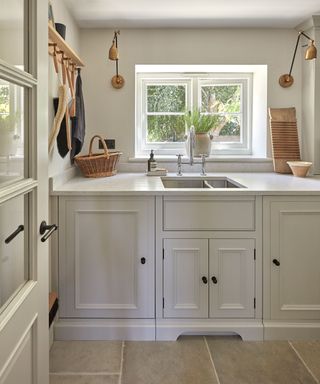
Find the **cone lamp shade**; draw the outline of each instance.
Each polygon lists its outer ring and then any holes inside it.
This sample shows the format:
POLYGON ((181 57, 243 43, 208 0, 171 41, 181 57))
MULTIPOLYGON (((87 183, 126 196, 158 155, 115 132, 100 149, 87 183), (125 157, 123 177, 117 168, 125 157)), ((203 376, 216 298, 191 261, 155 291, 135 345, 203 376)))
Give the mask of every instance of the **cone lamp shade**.
POLYGON ((305 60, 311 60, 317 58, 317 50, 314 44, 314 40, 312 40, 305 53, 305 60))
POLYGON ((116 42, 114 39, 111 47, 109 50, 109 59, 112 60, 117 60, 119 59, 119 55, 118 48, 116 46, 116 42))

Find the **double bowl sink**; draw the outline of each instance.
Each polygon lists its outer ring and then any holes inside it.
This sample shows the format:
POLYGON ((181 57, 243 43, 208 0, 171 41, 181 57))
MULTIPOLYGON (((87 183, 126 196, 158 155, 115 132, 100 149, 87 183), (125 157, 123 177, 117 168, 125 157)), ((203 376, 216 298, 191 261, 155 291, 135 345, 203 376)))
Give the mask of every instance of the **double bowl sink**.
POLYGON ((193 189, 207 189, 224 188, 222 189, 229 188, 246 188, 246 187, 235 181, 226 177, 188 177, 176 176, 172 177, 170 176, 168 177, 162 177, 161 180, 164 188, 173 188, 178 189, 176 188, 193 189))

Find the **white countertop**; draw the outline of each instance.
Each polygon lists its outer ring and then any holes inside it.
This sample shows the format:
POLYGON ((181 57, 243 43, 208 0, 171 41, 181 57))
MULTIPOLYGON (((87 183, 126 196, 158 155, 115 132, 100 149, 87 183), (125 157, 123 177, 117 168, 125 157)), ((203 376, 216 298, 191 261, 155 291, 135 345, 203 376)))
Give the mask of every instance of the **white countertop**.
MULTIPOLYGON (((177 195, 181 194, 204 195, 275 195, 285 194, 286 195, 320 195, 320 176, 311 176, 303 178, 296 177, 290 174, 264 173, 232 173, 225 172, 221 173, 208 173, 205 178, 216 177, 227 177, 247 187, 245 188, 222 188, 208 189, 164 188, 160 177, 156 176, 149 177, 142 173, 120 173, 112 177, 100 178, 93 178, 75 177, 63 183, 59 184, 51 181, 51 195, 115 195, 177 195)), ((191 177, 202 178, 198 173, 185 173, 182 177, 191 177)), ((172 176, 176 177, 176 173, 170 173, 166 176, 172 176)))

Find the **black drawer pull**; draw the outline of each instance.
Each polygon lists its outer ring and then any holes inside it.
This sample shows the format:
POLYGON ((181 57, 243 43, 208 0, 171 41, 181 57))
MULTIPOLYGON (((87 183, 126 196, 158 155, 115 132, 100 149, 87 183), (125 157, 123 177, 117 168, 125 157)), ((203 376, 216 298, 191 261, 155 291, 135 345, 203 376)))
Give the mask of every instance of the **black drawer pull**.
POLYGON ((145 264, 146 262, 146 261, 145 257, 142 257, 140 261, 141 261, 141 264, 145 264))
POLYGON ((273 259, 273 263, 277 266, 280 266, 280 262, 276 259, 273 259))
POLYGON ((11 242, 20 232, 24 231, 24 225, 19 225, 17 229, 10 235, 5 239, 5 243, 7 244, 11 242))

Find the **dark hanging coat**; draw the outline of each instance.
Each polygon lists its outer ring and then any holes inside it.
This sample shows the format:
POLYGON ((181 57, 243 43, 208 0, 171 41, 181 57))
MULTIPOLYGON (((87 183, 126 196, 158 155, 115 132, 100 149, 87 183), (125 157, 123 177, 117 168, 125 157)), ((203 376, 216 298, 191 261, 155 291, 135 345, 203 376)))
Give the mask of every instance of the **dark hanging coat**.
POLYGON ((82 88, 82 80, 80 74, 80 70, 78 70, 78 75, 76 81, 76 88, 75 92, 76 104, 76 116, 72 118, 72 148, 70 153, 70 157, 72 164, 75 156, 80 152, 82 148, 84 143, 85 131, 85 111, 83 95, 82 88))
MULTIPOLYGON (((60 155, 63 159, 66 156, 69 151, 67 143, 66 124, 66 115, 64 115, 59 132, 57 138, 57 148, 60 155)), ((55 114, 57 113, 59 100, 58 98, 54 98, 53 101, 54 106, 55 114)))

